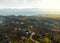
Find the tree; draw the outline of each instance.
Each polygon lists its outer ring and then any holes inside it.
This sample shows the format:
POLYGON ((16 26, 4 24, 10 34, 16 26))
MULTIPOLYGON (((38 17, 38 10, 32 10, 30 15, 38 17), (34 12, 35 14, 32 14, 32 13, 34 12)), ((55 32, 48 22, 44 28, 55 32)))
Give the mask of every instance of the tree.
POLYGON ((51 40, 47 37, 44 38, 40 40, 42 43, 51 43, 51 40))

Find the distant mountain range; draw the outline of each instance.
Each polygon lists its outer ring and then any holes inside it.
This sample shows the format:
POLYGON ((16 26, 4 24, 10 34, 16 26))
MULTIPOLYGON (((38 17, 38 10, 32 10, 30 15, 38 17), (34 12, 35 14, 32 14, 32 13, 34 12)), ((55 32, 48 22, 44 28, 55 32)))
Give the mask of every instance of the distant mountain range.
MULTIPOLYGON (((52 14, 46 14, 42 11, 39 9, 0 9, 0 15, 17 15, 15 16, 19 15, 30 16, 57 16, 52 14)), ((60 16, 60 15, 57 15, 58 16, 60 16)))

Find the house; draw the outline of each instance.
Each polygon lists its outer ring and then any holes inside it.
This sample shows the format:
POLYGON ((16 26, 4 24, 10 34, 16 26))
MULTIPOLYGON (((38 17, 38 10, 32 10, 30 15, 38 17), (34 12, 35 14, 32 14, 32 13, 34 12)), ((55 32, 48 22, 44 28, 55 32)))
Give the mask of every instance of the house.
POLYGON ((0 16, 0 25, 5 25, 7 22, 6 17, 2 16, 0 16))
POLYGON ((26 30, 22 32, 22 34, 23 36, 30 37, 31 33, 32 33, 31 30, 26 30))

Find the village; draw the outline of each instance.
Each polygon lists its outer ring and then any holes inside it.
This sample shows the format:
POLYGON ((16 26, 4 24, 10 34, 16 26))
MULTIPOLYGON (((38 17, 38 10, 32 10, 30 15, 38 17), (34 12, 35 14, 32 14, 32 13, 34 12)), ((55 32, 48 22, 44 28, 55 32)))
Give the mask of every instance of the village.
MULTIPOLYGON (((59 41, 60 40, 59 34, 60 32, 59 31, 57 32, 57 31, 51 31, 51 30, 49 30, 48 28, 51 28, 46 26, 48 23, 43 24, 45 21, 44 22, 43 21, 41 22, 41 18, 34 17, 34 18, 31 17, 31 18, 26 16, 13 16, 13 15, 12 16, 0 16, 0 37, 2 37, 3 34, 6 34, 10 38, 11 43, 59 43, 60 41, 59 41), (56 36, 54 37, 54 36, 56 36), (40 22, 41 22, 41 23, 40 22), (42 24, 43 24, 43 25, 42 24), (57 33, 58 33, 58 34, 57 33), (57 34, 57 35, 56 35, 57 34)), ((3 38, 0 39, 1 43, 2 43, 3 38)), ((44 18, 42 19, 43 20, 44 18)))

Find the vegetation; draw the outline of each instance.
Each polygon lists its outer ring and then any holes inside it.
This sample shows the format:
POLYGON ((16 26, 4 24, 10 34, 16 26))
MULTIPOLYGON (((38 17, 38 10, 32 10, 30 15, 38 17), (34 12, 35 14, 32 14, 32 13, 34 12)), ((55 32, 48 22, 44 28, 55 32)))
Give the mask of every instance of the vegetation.
POLYGON ((60 19, 51 18, 41 17, 34 17, 34 16, 30 18, 30 15, 29 17, 25 16, 3 16, 2 15, 3 19, 1 17, 0 23, 0 42, 2 43, 3 39, 3 37, 1 35, 3 34, 7 34, 10 39, 11 43, 60 43, 60 36, 59 38, 60 34, 60 26, 59 22, 60 24, 60 19), (2 22, 1 23, 1 21, 2 21, 2 22))

